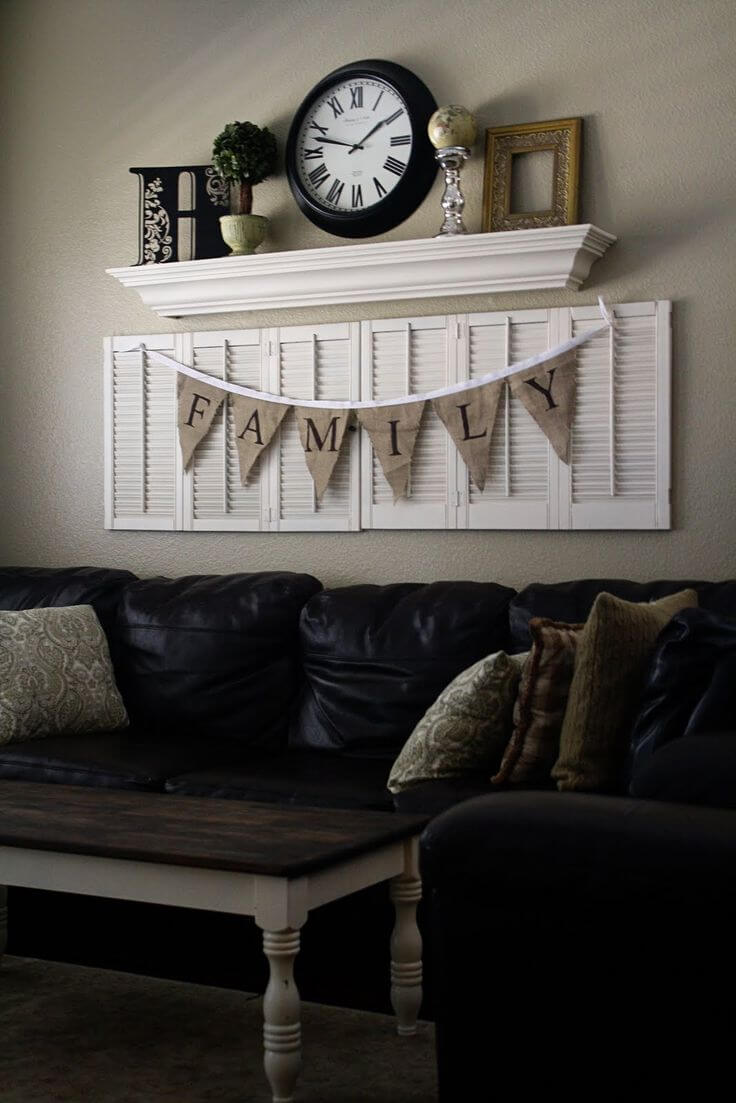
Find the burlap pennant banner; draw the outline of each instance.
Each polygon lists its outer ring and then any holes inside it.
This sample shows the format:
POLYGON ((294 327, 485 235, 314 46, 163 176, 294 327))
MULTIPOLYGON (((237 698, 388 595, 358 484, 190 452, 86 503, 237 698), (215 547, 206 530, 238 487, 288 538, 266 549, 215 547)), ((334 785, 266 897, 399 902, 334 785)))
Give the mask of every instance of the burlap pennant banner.
POLYGON ((286 405, 234 395, 230 395, 230 400, 232 405, 235 440, 238 454, 241 484, 245 486, 252 467, 268 446, 289 409, 286 405))
POLYGON ((462 393, 434 399, 433 406, 459 451, 467 467, 471 478, 480 491, 484 489, 488 464, 490 445, 500 399, 505 384, 501 380, 462 393))
POLYGON ((307 466, 314 482, 317 499, 321 499, 326 489, 339 456, 340 450, 345 434, 353 415, 350 409, 324 409, 295 406, 295 412, 300 439, 303 447, 307 466))
POLYGON ((407 493, 411 463, 425 407, 430 402, 460 452, 475 485, 482 491, 485 486, 490 449, 501 394, 506 382, 545 434, 562 462, 570 463, 571 433, 576 401, 577 347, 613 326, 613 316, 600 304, 605 324, 540 355, 485 376, 478 380, 452 384, 420 396, 407 396, 385 405, 370 405, 361 401, 333 403, 316 400, 307 405, 225 381, 206 382, 202 373, 144 345, 138 346, 148 357, 177 370, 178 431, 185 470, 189 467, 195 448, 209 430, 226 395, 230 395, 241 480, 244 486, 257 459, 271 442, 289 409, 294 410, 307 466, 314 482, 318 500, 323 496, 337 462, 346 432, 355 415, 368 434, 396 501, 407 493))
POLYGON ((177 380, 178 412, 177 422, 184 469, 188 468, 197 445, 207 433, 226 395, 225 391, 216 387, 191 378, 179 372, 177 380))
POLYGON ((395 502, 406 494, 412 457, 422 417, 426 403, 422 401, 413 403, 359 410, 357 415, 360 423, 367 431, 386 478, 393 491, 395 502))
POLYGON ((575 409, 576 387, 576 349, 571 349, 537 366, 510 376, 509 382, 512 394, 521 401, 547 437, 558 456, 567 465, 570 461, 571 430, 575 409))

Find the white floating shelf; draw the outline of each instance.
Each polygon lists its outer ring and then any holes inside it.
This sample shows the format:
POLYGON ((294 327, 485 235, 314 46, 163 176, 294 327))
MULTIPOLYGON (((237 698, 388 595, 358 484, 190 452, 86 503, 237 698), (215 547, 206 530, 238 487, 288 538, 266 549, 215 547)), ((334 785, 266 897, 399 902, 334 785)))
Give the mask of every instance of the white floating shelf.
POLYGON ((591 266, 617 238, 589 223, 570 226, 435 238, 350 245, 108 269, 124 286, 137 290, 145 304, 162 317, 447 296, 453 295, 556 288, 578 290, 589 274, 591 266))

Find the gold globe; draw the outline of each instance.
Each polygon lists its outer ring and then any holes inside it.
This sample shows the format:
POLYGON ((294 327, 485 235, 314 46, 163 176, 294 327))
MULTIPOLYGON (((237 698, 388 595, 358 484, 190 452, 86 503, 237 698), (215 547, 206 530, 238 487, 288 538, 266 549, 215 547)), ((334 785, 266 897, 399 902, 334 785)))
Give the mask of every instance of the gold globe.
POLYGON ((431 117, 428 124, 428 135, 431 143, 437 150, 451 147, 471 147, 476 140, 477 130, 475 119, 465 107, 458 105, 448 105, 437 109, 431 117))

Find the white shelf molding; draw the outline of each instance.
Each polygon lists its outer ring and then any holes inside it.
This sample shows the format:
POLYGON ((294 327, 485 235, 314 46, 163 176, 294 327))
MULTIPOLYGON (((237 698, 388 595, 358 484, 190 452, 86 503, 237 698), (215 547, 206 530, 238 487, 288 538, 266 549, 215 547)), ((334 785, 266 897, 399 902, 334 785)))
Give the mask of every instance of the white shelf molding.
POLYGON ((139 293, 144 304, 162 317, 408 299, 552 288, 578 290, 588 276, 592 265, 616 240, 614 236, 590 224, 506 232, 469 234, 452 238, 384 242, 108 269, 108 274, 139 293))

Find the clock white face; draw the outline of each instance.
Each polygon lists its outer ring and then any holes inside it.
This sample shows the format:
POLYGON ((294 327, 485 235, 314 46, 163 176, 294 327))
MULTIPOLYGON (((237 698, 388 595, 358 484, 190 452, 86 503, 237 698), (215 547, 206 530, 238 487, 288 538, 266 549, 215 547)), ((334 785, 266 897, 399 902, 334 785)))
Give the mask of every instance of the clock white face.
POLYGON ((388 83, 376 78, 364 77, 336 84, 314 102, 300 127, 296 142, 296 165, 303 187, 313 200, 327 210, 356 214, 381 202, 400 182, 408 164, 413 142, 412 128, 405 101, 388 83))

